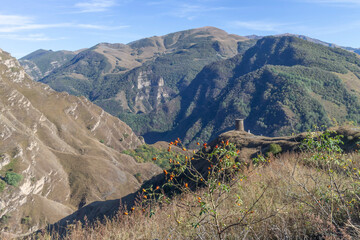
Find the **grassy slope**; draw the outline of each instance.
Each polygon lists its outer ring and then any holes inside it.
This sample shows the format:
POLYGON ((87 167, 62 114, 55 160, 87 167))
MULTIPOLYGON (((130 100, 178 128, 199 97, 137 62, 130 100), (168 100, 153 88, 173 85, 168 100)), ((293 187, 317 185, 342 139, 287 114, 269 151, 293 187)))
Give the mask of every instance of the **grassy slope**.
MULTIPOLYGON (((353 239, 358 237, 360 220, 358 215, 359 201, 355 199, 351 200, 351 196, 358 196, 359 188, 352 184, 359 181, 359 174, 351 169, 360 169, 360 158, 358 154, 351 154, 343 157, 345 165, 329 178, 329 172, 315 163, 310 163, 304 160, 311 157, 307 154, 287 154, 276 157, 270 157, 262 164, 256 167, 251 166, 242 171, 239 179, 217 205, 217 217, 223 221, 222 229, 235 224, 222 233, 222 239, 289 239, 312 239, 316 238, 337 239, 353 239), (335 197, 342 192, 343 200, 335 197), (351 215, 351 225, 347 221, 351 215)), ((201 219, 202 205, 198 203, 199 196, 205 197, 209 189, 205 188, 192 192, 188 192, 174 198, 170 203, 153 207, 155 214, 150 217, 143 213, 140 207, 135 207, 133 212, 124 214, 126 210, 120 211, 117 217, 104 223, 98 223, 93 227, 75 227, 67 239, 98 239, 102 238, 125 239, 218 239, 215 219, 211 217, 204 218, 199 227, 194 227, 194 223, 201 219)))

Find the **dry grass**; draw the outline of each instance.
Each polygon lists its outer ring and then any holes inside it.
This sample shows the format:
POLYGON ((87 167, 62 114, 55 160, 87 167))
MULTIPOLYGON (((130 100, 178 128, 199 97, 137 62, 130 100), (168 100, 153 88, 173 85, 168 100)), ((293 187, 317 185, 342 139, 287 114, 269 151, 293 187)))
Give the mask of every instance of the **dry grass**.
MULTIPOLYGON (((302 164, 303 155, 291 154, 284 154, 278 158, 271 157, 266 164, 256 168, 250 167, 243 172, 245 178, 241 178, 219 206, 219 216, 222 220, 224 231, 221 239, 357 239, 359 227, 358 200, 347 198, 346 194, 354 190, 356 192, 350 196, 356 198, 358 189, 353 185, 356 179, 352 178, 341 172, 335 176, 336 189, 329 185, 328 174, 311 166, 302 164), (342 194, 345 202, 337 199, 336 191, 342 194), (237 201, 240 197, 241 201, 237 201)), ((200 189, 195 194, 190 192, 175 197, 170 203, 155 207, 155 214, 149 217, 147 209, 144 213, 141 208, 137 207, 126 215, 124 211, 120 212, 116 218, 90 226, 71 226, 66 239, 219 239, 210 216, 206 218, 195 228, 193 223, 199 219, 199 213, 201 209, 197 202, 196 196, 203 196, 208 189, 200 189)), ((351 160, 351 168, 360 168, 360 156, 355 154, 347 157, 351 160)), ((50 239, 50 235, 47 233, 39 238, 43 239, 50 239)))

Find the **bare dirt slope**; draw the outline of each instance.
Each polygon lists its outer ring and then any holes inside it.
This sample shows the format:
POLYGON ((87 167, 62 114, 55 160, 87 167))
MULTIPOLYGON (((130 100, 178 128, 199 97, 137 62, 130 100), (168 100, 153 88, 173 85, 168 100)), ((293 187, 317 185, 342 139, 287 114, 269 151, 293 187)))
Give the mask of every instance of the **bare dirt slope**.
POLYGON ((2 232, 17 234, 33 231, 68 215, 84 205, 97 200, 103 200, 119 198, 136 191, 140 184, 133 175, 140 173, 146 180, 161 170, 153 164, 138 164, 130 156, 119 153, 124 149, 135 148, 143 143, 125 123, 107 113, 84 98, 75 97, 68 94, 56 92, 46 85, 32 81, 25 73, 16 60, 7 53, 0 50, 0 203, 0 227, 2 232), (19 181, 12 185, 9 180, 10 172, 21 176, 19 181))

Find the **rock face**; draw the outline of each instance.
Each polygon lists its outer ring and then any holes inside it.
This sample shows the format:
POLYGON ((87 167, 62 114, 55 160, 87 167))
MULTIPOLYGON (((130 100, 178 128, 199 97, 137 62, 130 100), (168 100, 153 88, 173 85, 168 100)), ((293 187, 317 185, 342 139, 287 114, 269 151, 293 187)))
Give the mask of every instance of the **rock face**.
POLYGON ((51 71, 62 66, 66 62, 73 58, 79 51, 75 52, 67 51, 58 51, 46 50, 40 49, 23 57, 23 58, 19 59, 20 64, 23 66, 27 74, 28 74, 36 81, 49 75, 51 71))
POLYGON ((143 179, 147 179, 160 172, 159 168, 152 164, 137 164, 130 156, 119 153, 124 149, 135 148, 143 143, 133 132, 130 127, 118 119, 108 114, 85 98, 72 96, 67 93, 60 93, 56 92, 46 85, 32 81, 21 67, 19 63, 7 53, 0 50, 0 185, 5 189, 0 188, 0 228, 3 233, 9 233, 18 234, 30 232, 62 218, 88 203, 98 200, 103 200, 119 198, 137 190, 140 184, 133 175, 141 174, 143 179), (13 183, 10 179, 11 174, 21 177, 13 183))

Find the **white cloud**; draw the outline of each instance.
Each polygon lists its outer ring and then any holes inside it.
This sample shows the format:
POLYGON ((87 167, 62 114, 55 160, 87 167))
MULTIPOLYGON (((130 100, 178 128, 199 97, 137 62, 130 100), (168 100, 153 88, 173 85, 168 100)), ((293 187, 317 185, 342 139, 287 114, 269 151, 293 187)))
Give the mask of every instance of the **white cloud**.
POLYGON ((202 13, 207 12, 223 10, 225 10, 229 8, 221 7, 209 7, 202 5, 186 4, 182 4, 173 11, 169 13, 170 15, 181 18, 187 18, 188 20, 192 20, 202 13))
POLYGON ((0 25, 21 25, 30 23, 33 20, 30 18, 25 16, 13 15, 0 15, 0 25))
POLYGON ((75 4, 75 7, 80 9, 80 12, 101 12, 106 11, 110 8, 116 5, 116 2, 113 0, 93 0, 86 2, 82 2, 75 4))
POLYGON ((291 24, 286 24, 273 22, 265 21, 235 21, 230 24, 232 25, 238 27, 244 28, 252 30, 260 31, 277 32, 283 32, 286 27, 290 25, 291 24))
MULTIPOLYGON (((24 16, 10 15, 0 15, 0 33, 14 33, 24 31, 28 31, 45 29, 62 28, 74 28, 85 29, 102 30, 106 31, 111 30, 116 30, 126 28, 130 26, 119 25, 121 26, 111 26, 91 24, 83 24, 73 23, 67 22, 63 23, 47 24, 35 23, 32 18, 24 16)), ((5 36, 16 36, 14 35, 2 35, 5 36)))
POLYGON ((72 27, 87 29, 105 30, 117 30, 126 28, 130 27, 128 25, 116 26, 109 26, 101 25, 85 24, 77 24, 72 27))
POLYGON ((43 34, 28 34, 24 35, 14 34, 0 34, 0 38, 13 40, 30 41, 46 41, 61 40, 66 38, 51 38, 43 34))
POLYGON ((8 26, 1 26, 0 29, 0 33, 9 33, 22 31, 31 30, 47 29, 51 28, 70 27, 71 27, 71 24, 67 23, 55 24, 37 24, 31 23, 29 24, 20 25, 8 26))

